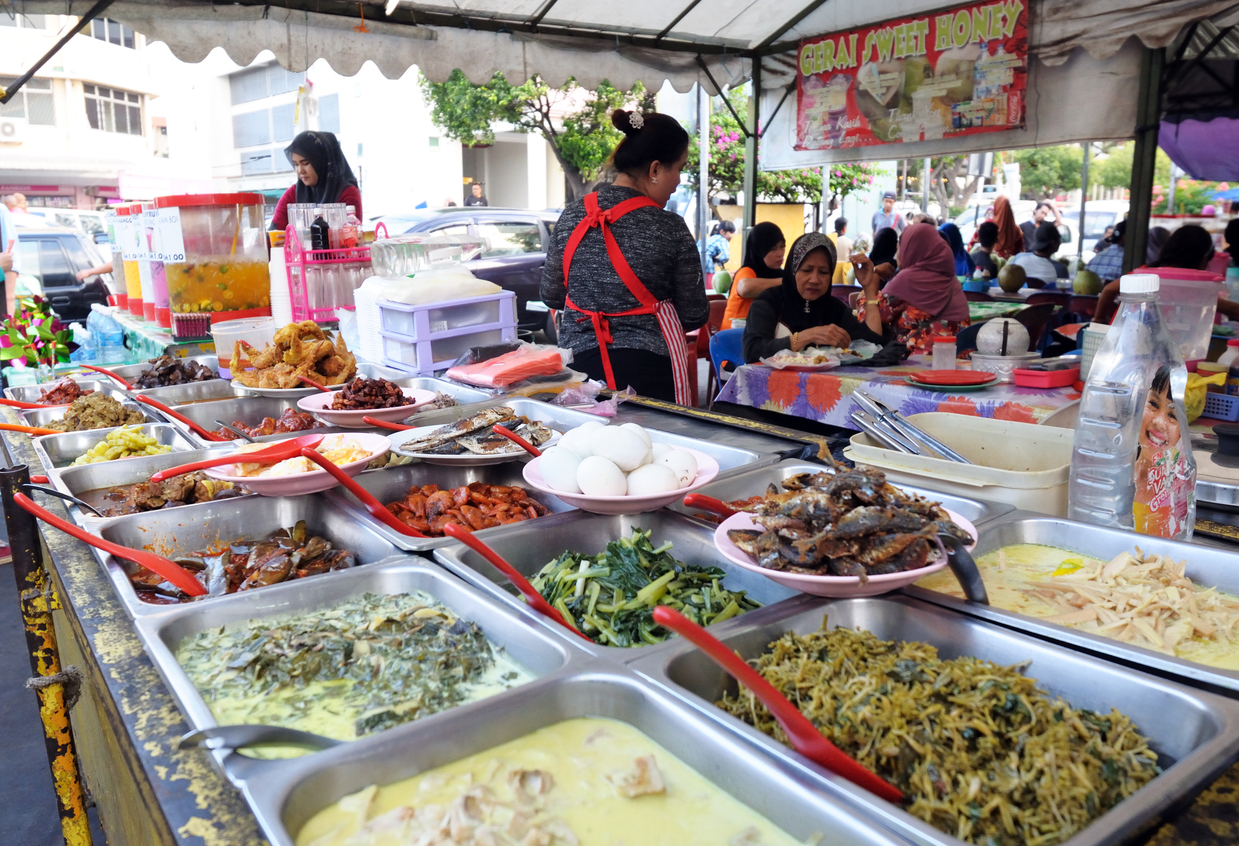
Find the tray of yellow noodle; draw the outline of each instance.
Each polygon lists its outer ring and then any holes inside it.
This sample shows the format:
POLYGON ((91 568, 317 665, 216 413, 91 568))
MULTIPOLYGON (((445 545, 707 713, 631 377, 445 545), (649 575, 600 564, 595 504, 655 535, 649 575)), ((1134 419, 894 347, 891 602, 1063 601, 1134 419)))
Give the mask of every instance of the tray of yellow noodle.
POLYGON ((990 606, 965 601, 956 584, 930 576, 908 590, 909 594, 932 603, 1138 667, 1239 697, 1239 569, 1234 552, 1079 523, 1018 510, 984 527, 973 555, 989 592, 990 606))

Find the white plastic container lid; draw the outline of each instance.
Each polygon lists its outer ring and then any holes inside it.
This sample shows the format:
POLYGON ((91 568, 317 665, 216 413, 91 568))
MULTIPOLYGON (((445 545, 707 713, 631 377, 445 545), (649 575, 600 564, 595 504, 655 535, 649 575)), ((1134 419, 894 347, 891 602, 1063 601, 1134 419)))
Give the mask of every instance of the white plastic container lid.
POLYGON ((1155 274, 1128 274, 1120 277, 1120 294, 1144 294, 1158 292, 1160 288, 1160 278, 1155 274))

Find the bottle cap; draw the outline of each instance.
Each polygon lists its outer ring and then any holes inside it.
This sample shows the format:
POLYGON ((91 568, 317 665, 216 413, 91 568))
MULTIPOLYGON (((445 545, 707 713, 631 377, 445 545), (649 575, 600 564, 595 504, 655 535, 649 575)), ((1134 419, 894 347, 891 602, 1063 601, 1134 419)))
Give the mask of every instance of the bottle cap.
MULTIPOLYGON (((937 336, 933 338, 933 343, 941 343, 956 344, 957 340, 955 336, 937 336)), ((1239 339, 1235 339, 1235 343, 1239 343, 1239 339)))
POLYGON ((1158 292, 1160 287, 1160 278, 1155 274, 1130 274, 1120 277, 1120 294, 1144 294, 1158 292))
POLYGON ((1227 346, 1239 346, 1239 338, 1232 338, 1227 341, 1227 346))

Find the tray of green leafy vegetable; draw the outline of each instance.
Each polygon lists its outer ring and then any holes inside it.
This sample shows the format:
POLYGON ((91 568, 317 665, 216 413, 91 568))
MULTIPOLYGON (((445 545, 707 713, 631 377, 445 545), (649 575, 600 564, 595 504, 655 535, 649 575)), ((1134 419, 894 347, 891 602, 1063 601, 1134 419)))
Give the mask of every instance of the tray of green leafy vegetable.
MULTIPOLYGON (((626 661, 673 636, 671 632, 654 623, 651 610, 660 603, 677 609, 705 627, 719 624, 753 610, 799 594, 764 577, 731 565, 716 554, 709 531, 691 519, 665 511, 619 516, 577 513, 549 516, 527 526, 520 523, 489 543, 536 586, 545 598, 597 645, 598 651, 626 661)), ((534 615, 504 576, 465 546, 457 544, 434 550, 440 562, 470 582, 534 615)))

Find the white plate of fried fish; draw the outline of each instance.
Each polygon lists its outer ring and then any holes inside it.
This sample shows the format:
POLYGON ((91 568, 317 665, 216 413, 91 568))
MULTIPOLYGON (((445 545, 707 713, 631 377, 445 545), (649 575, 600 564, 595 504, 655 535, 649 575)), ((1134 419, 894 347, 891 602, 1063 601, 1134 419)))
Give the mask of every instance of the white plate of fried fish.
POLYGON ((495 425, 502 425, 540 449, 546 449, 558 442, 562 434, 540 421, 531 421, 505 406, 495 406, 463 419, 441 426, 422 426, 389 435, 393 452, 431 464, 453 465, 470 467, 489 465, 530 458, 529 454, 521 447, 493 431, 495 425))

